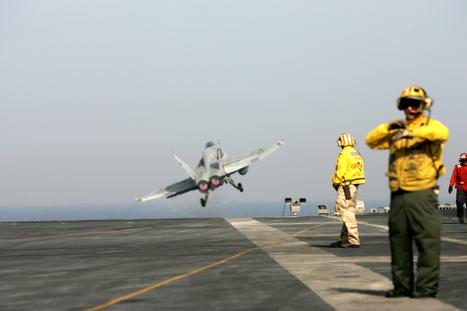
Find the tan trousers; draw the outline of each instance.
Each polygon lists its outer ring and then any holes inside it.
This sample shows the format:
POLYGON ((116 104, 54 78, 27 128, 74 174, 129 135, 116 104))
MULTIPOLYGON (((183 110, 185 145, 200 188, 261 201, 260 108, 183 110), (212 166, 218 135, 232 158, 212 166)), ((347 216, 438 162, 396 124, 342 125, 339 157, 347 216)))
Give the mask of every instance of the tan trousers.
POLYGON ((340 214, 343 224, 340 238, 342 243, 349 244, 360 245, 359 234, 358 227, 355 215, 356 204, 356 200, 358 189, 355 185, 349 185, 350 189, 351 199, 347 200, 345 197, 344 191, 342 186, 339 186, 337 191, 336 206, 336 211, 340 212, 340 214))

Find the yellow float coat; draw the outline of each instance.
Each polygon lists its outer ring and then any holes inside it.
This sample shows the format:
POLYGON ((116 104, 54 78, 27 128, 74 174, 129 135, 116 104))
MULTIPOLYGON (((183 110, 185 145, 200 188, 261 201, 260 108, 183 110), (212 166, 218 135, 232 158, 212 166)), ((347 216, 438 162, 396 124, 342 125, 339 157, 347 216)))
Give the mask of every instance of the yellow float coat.
POLYGON ((360 154, 354 147, 350 146, 345 146, 342 150, 338 156, 336 162, 336 167, 335 174, 331 178, 333 186, 348 184, 361 184, 365 183, 364 167, 364 163, 362 158, 360 154))
POLYGON ((442 162, 442 156, 444 144, 448 139, 449 131, 447 127, 437 120, 422 115, 414 120, 407 120, 405 132, 408 137, 399 139, 395 139, 402 129, 389 130, 389 123, 382 123, 367 134, 366 141, 367 145, 373 149, 389 149, 390 153, 389 160, 389 168, 386 174, 389 178, 389 183, 392 192, 401 189, 408 191, 417 191, 432 188, 436 185, 436 179, 447 171, 442 162))

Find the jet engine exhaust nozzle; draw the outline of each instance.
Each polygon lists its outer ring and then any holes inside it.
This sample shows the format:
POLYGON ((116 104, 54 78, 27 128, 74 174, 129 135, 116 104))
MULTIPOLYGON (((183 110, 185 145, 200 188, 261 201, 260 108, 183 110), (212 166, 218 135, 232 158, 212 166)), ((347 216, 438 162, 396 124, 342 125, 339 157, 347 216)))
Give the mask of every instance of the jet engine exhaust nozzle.
POLYGON ((206 193, 209 189, 209 183, 206 181, 203 180, 198 183, 198 190, 203 193, 206 193))
POLYGON ((212 189, 214 189, 220 186, 221 184, 221 180, 219 176, 218 176, 215 175, 210 178, 210 185, 212 189))

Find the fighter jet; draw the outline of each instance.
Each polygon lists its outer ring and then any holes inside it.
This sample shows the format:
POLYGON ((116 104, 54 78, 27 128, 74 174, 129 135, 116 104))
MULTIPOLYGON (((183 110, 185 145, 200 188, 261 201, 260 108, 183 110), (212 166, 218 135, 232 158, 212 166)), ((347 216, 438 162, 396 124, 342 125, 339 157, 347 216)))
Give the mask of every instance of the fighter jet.
POLYGON ((205 195, 199 200, 203 207, 206 205, 210 191, 213 191, 227 182, 242 193, 244 189, 241 183, 236 184, 232 179, 231 175, 238 172, 241 175, 245 175, 252 163, 263 159, 277 150, 285 142, 281 140, 269 147, 265 148, 261 148, 251 153, 241 156, 229 158, 219 143, 216 144, 211 141, 207 142, 201 159, 197 167, 193 170, 190 166, 175 155, 175 159, 190 177, 170 185, 160 190, 140 197, 136 197, 135 200, 142 202, 165 197, 170 198, 196 189, 205 195))

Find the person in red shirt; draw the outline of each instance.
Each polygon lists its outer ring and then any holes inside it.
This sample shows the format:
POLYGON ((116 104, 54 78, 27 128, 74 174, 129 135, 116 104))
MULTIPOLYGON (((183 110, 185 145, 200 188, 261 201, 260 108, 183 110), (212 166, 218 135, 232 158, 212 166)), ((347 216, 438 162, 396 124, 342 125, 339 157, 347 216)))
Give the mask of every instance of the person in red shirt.
POLYGON ((457 190, 456 197, 457 212, 457 216, 459 219, 459 223, 464 223, 464 204, 466 204, 467 198, 467 153, 461 153, 459 160, 459 165, 455 166, 451 177, 448 192, 451 193, 453 189, 453 186, 455 186, 457 190))

